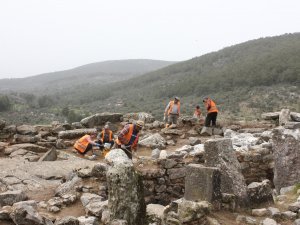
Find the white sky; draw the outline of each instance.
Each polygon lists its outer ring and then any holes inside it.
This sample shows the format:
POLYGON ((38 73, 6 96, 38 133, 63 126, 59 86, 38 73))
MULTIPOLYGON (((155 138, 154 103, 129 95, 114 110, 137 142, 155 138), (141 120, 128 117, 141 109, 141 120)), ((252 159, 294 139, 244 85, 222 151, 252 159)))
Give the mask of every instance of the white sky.
POLYGON ((0 0, 0 78, 15 77, 23 77, 31 75, 68 69, 86 64, 108 60, 148 58, 149 59, 174 60, 178 61, 185 60, 232 45, 256 38, 292 33, 300 31, 300 0, 295 0, 0 0))

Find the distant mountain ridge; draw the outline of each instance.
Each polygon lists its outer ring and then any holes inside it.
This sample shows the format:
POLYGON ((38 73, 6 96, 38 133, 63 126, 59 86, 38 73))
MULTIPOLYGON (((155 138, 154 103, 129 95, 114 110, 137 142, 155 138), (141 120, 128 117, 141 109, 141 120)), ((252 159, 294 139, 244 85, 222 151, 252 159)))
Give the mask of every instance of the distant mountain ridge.
MULTIPOLYGON (((165 106, 174 96, 179 96, 181 100, 181 110, 183 115, 191 115, 196 105, 200 105, 201 109, 205 112, 202 101, 203 96, 209 96, 214 99, 220 111, 219 116, 234 119, 243 118, 250 119, 259 118, 260 113, 270 111, 277 111, 283 108, 288 108, 294 111, 300 111, 300 33, 295 33, 272 37, 261 38, 232 46, 182 62, 167 65, 158 69, 133 77, 131 72, 124 75, 117 74, 118 78, 114 79, 114 73, 105 74, 106 80, 97 80, 93 73, 89 74, 88 81, 80 86, 78 81, 74 77, 58 82, 54 80, 54 84, 48 84, 42 92, 43 96, 38 92, 31 91, 34 96, 15 93, 9 97, 14 97, 14 108, 16 112, 34 112, 35 118, 41 111, 52 114, 51 118, 62 117, 62 109, 67 112, 70 108, 73 114, 85 116, 104 111, 124 113, 142 111, 152 113, 156 118, 161 120, 165 106)), ((79 67, 73 70, 79 71, 86 68, 79 67)), ((34 117, 25 117, 29 121, 34 117)), ((8 112, 7 117, 13 117, 8 112)), ((42 115, 40 121, 46 117, 42 115)))
POLYGON ((103 84, 124 80, 144 74, 148 72, 156 70, 175 63, 176 62, 158 60, 142 59, 130 59, 126 60, 115 60, 93 63, 81 66, 68 70, 42 74, 24 78, 6 79, 0 79, 0 91, 22 91, 29 92, 42 90, 45 91, 45 89, 52 90, 63 89, 86 84, 84 83, 103 84))

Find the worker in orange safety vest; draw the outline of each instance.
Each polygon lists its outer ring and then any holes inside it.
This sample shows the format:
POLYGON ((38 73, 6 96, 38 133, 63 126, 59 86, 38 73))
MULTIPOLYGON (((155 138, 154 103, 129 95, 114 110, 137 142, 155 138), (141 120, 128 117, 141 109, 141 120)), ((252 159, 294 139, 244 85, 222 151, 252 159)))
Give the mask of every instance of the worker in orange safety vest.
POLYGON ((216 104, 213 100, 208 97, 205 97, 203 100, 203 102, 207 111, 207 113, 205 121, 205 126, 208 127, 211 125, 215 127, 216 126, 216 122, 218 113, 218 108, 217 110, 216 104))
POLYGON ((120 148, 125 152, 128 157, 128 158, 132 159, 132 155, 133 153, 132 151, 136 152, 139 138, 139 133, 142 129, 144 125, 144 122, 140 120, 133 124, 129 124, 125 125, 118 135, 118 137, 115 142, 118 148, 120 148))
POLYGON ((168 104, 165 109, 164 115, 164 119, 165 121, 167 117, 168 119, 166 125, 166 127, 168 127, 172 124, 177 124, 177 120, 180 114, 180 101, 178 97, 175 97, 173 101, 172 99, 168 104))

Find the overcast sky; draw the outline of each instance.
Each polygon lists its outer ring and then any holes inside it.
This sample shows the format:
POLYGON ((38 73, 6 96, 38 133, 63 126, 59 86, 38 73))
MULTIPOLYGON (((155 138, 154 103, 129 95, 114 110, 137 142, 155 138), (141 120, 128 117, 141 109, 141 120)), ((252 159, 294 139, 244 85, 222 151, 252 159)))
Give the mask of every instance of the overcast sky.
POLYGON ((139 0, 0 0, 0 78, 21 77, 68 69, 86 64, 108 60, 131 59, 139 59, 137 58, 177 61, 185 60, 232 45, 257 38, 292 33, 300 31, 300 0, 294 0, 139 0))

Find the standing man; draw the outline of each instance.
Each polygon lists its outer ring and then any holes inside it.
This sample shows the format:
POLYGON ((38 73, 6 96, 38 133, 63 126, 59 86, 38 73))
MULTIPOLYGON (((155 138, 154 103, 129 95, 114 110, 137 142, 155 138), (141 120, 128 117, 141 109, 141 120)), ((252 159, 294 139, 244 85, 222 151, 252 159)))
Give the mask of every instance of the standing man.
POLYGON ((218 111, 218 110, 214 101, 208 97, 204 97, 203 101, 206 109, 207 109, 207 113, 205 121, 205 126, 208 127, 209 127, 211 123, 214 128, 216 126, 216 122, 218 111))
POLYGON ((139 137, 139 133, 142 129, 144 125, 144 122, 140 120, 135 123, 137 124, 129 124, 125 125, 123 129, 120 132, 117 139, 116 138, 116 143, 117 147, 122 149, 125 152, 129 159, 132 159, 132 151, 136 152, 137 148, 138 141, 139 137))
POLYGON ((178 97, 175 97, 174 100, 171 100, 166 107, 164 113, 165 117, 168 117, 168 124, 167 122, 166 127, 168 127, 172 124, 177 124, 177 120, 180 114, 180 101, 178 97))
POLYGON ((101 132, 98 134, 97 139, 99 141, 97 141, 100 145, 100 149, 102 150, 104 149, 104 145, 105 143, 109 143, 112 148, 113 144, 114 146, 113 133, 109 128, 109 125, 105 125, 101 132))
MULTIPOLYGON (((95 139, 97 135, 97 130, 89 135, 87 134, 82 137, 75 142, 74 147, 76 151, 84 155, 85 154, 89 151, 91 150, 93 151, 93 147, 94 146, 100 146, 99 144, 93 141, 93 139, 95 139)), ((96 157, 97 156, 93 153, 93 155, 91 159, 95 159, 96 157)))

